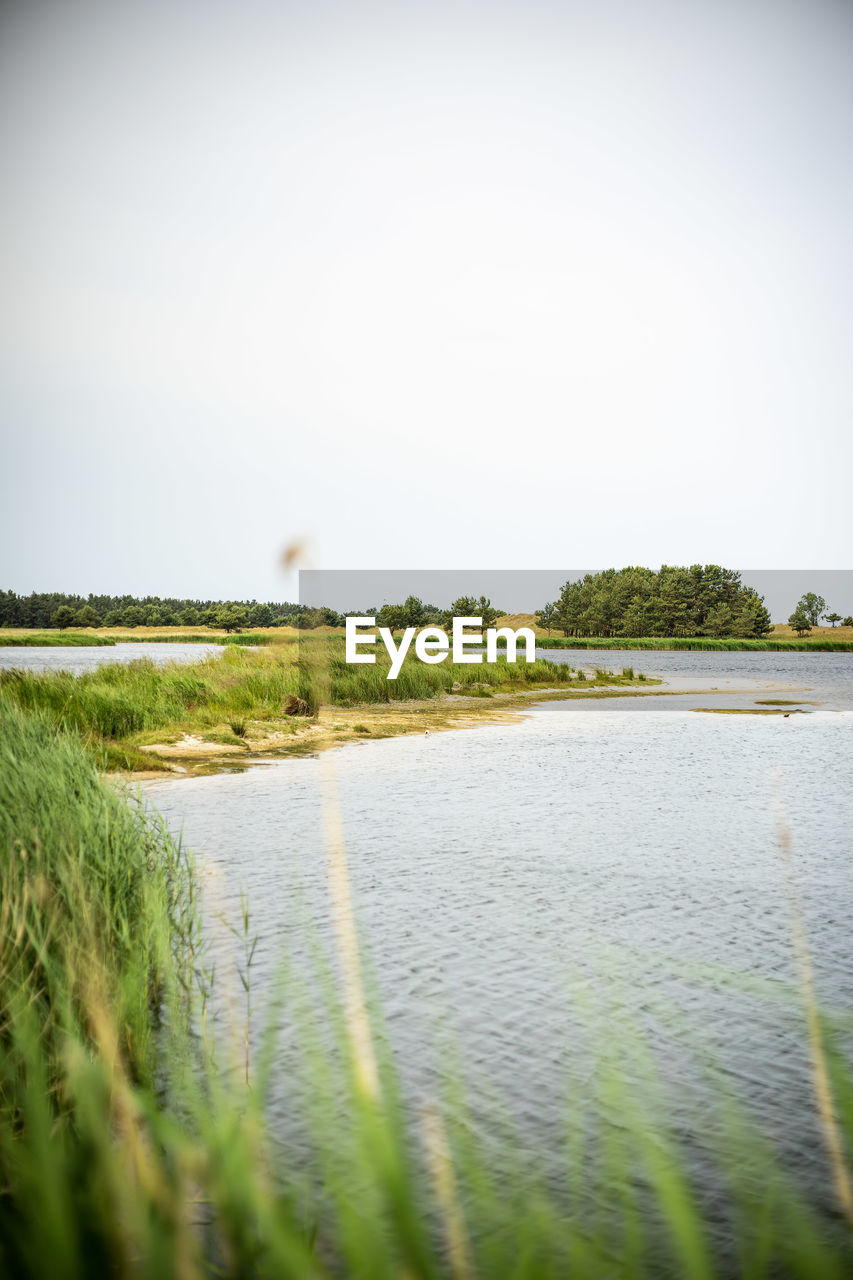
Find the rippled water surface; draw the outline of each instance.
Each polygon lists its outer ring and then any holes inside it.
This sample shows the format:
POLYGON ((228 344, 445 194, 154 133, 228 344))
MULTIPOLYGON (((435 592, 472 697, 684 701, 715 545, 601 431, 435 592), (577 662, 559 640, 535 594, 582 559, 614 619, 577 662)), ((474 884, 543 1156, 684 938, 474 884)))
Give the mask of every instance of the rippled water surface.
MULTIPOLYGON (((238 775, 150 783, 147 796, 201 856, 211 935, 220 911, 237 923, 240 889, 250 898, 252 929, 261 935, 254 970, 256 992, 278 973, 283 951, 318 933, 329 943, 322 809, 338 793, 356 908, 387 1016, 389 1040, 409 1091, 415 1097, 434 1096, 448 1033, 456 1046, 474 1100, 496 1095, 530 1150, 546 1163, 568 1102, 585 1096, 592 1078, 596 1037, 607 1034, 613 1008, 627 1013, 666 1082, 672 1115, 690 1137, 702 1112, 702 1071, 696 1066, 696 1044, 703 1044, 750 1112, 777 1145, 782 1159, 821 1197, 829 1186, 812 1100, 803 1009, 789 991, 796 988, 791 922, 801 912, 814 960, 815 987, 822 1003, 834 1012, 851 1010, 853 875, 851 875, 853 714, 829 700, 804 716, 701 715, 691 705, 720 705, 719 696, 684 702, 674 698, 538 705, 522 722, 345 746, 322 759, 293 759, 238 775), (776 839, 780 811, 793 837, 793 879, 776 839)), ((745 678, 741 659, 762 658, 767 683, 785 682, 789 671, 768 670, 766 654, 649 654, 643 669, 661 670, 660 657, 689 667, 725 660, 729 679, 745 678)), ((288 1047, 283 1042, 276 1122, 287 1132, 288 1047)), ((851 654, 821 689, 849 687, 851 654)), ((624 1042, 624 1079, 636 1071, 629 1039, 624 1042)))
POLYGON ((16 646, 0 647, 0 668, 13 668, 35 670, 62 670, 80 674, 110 663, 125 663, 141 658, 148 658, 157 665, 163 665, 171 661, 186 663, 200 660, 210 653, 222 651, 221 645, 202 643, 164 643, 129 642, 108 646, 16 646))
POLYGON ((853 653, 790 651, 704 651, 548 649, 537 644, 537 657, 582 668, 616 670, 624 666, 676 683, 693 687, 718 685, 722 682, 748 681, 752 687, 757 683, 792 686, 808 698, 813 694, 834 706, 853 709, 853 653))

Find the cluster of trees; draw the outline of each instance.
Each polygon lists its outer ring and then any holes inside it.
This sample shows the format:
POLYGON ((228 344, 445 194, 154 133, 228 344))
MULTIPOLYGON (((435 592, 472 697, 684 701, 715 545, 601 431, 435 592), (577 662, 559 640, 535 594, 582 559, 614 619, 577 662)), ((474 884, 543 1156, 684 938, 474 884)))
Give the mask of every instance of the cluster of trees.
POLYGON ((803 595, 788 620, 789 625, 801 635, 807 634, 813 626, 817 626, 822 616, 833 628, 842 622, 844 626, 853 626, 853 616, 843 617, 835 611, 827 611, 826 600, 821 596, 811 591, 803 595))
POLYGON ((640 637, 677 637, 700 636, 756 638, 767 634, 773 627, 762 596, 742 583, 738 572, 715 565, 694 565, 689 567, 663 566, 657 571, 637 566, 585 575, 581 580, 565 582, 559 598, 536 613, 537 622, 549 631, 560 630, 565 636, 640 637))
POLYGON ((478 598, 462 596, 453 602, 449 609, 443 610, 433 604, 425 604, 416 596, 410 596, 401 604, 385 604, 381 608, 368 610, 366 616, 376 616, 377 625, 387 627, 394 632, 411 626, 418 627, 435 626, 445 628, 454 617, 477 617, 482 619, 484 628, 491 626, 502 613, 492 606, 490 599, 483 596, 478 598))
MULTIPOLYGON (((327 607, 313 607, 286 602, 228 601, 205 601, 173 598, 96 595, 81 596, 62 593, 35 593, 22 597, 11 591, 0 591, 0 627, 50 628, 203 626, 230 631, 281 626, 311 629, 323 626, 344 627, 346 615, 327 607)), ((402 604, 389 604, 365 610, 368 615, 377 617, 378 625, 397 630, 410 626, 444 626, 455 616, 482 617, 484 626, 490 626, 500 614, 486 597, 460 597, 446 611, 410 595, 402 604)))
POLYGON ((22 597, 11 591, 0 591, 0 626, 36 628, 170 626, 208 626, 229 631, 275 626, 292 626, 302 628, 345 625, 343 616, 331 609, 310 607, 292 603, 245 601, 205 601, 173 598, 96 595, 85 597, 60 593, 34 593, 22 597))

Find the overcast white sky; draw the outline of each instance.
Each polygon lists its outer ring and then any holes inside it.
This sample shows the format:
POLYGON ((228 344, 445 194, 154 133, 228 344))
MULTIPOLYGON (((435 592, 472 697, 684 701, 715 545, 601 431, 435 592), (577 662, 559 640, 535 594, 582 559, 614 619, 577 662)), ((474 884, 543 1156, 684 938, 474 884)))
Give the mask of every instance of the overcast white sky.
POLYGON ((0 10, 0 341, 2 587, 282 599, 296 590, 277 565, 284 544, 306 538, 318 568, 507 568, 703 561, 774 568, 849 568, 853 402, 853 4, 823 0, 627 0, 503 3, 122 2, 7 0, 0 10))

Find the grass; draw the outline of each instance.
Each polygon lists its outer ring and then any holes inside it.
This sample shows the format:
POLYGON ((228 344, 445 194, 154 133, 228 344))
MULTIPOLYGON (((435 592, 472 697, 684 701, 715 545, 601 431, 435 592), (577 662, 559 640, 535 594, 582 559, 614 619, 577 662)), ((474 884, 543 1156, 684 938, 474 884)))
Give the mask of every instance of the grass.
MULTIPOLYGON (((701 1043, 695 1049, 713 1087, 687 1133, 670 1121, 665 1069, 626 1017, 624 992, 605 981, 595 998, 584 983, 572 993, 584 1018, 601 1027, 584 1091, 570 1090, 565 1126, 553 1136, 554 1175, 454 1068, 433 1098, 410 1098, 395 1073, 391 1041, 369 981, 349 895, 344 851, 332 801, 327 798, 327 854, 337 951, 328 957, 305 936, 314 959, 310 984, 290 974, 265 1006, 253 986, 255 942, 248 905, 232 931, 240 1001, 227 1022, 221 1010, 232 1004, 199 946, 196 871, 183 850, 132 799, 101 783, 79 737, 42 714, 25 713, 0 698, 0 911, 0 1273, 26 1280, 114 1275, 153 1280, 195 1280, 202 1277, 369 1278, 532 1280, 574 1276, 589 1280, 708 1280, 738 1274, 754 1280, 840 1280, 850 1274, 853 1252, 842 1214, 827 1214, 799 1193, 780 1167, 770 1143, 745 1115, 701 1043), (304 1136, 298 1148, 275 1140, 270 1111, 283 1060, 287 1062, 286 1108, 304 1136), (706 1182, 697 1181, 697 1144, 706 1182)), ((853 1084, 837 1027, 808 1007, 812 1042, 837 1118, 833 1132, 848 1164, 853 1134, 853 1084)), ((767 979, 768 995, 795 1004, 795 992, 767 979)), ((656 1016, 673 1018, 657 996, 656 1016)))
POLYGON ((720 707, 708 708, 692 708, 695 712, 706 714, 743 715, 786 716, 792 714, 811 714, 798 707, 791 712, 785 712, 781 707, 773 708, 756 706, 749 708, 724 708, 720 707))
MULTIPOLYGON (((22 710, 43 713, 59 730, 77 731, 103 769, 136 771, 164 768, 163 761, 146 747, 179 740, 183 735, 201 735, 206 742, 229 746, 268 740, 271 733, 292 735, 291 707, 295 698, 303 701, 307 715, 315 715, 323 704, 340 707, 380 706, 403 702, 431 703, 449 694, 486 700, 496 692, 521 693, 549 688, 571 688, 580 678, 569 666, 542 662, 510 664, 501 656, 495 664, 425 664, 408 656, 397 680, 388 680, 388 658, 373 665, 349 666, 344 660, 344 643, 340 637, 313 637, 287 641, 256 650, 229 645, 223 652, 194 663, 157 666, 148 659, 106 665, 80 675, 59 671, 40 672, 15 669, 0 671, 0 690, 22 710)), ((586 687, 630 685, 640 678, 599 671, 594 682, 582 678, 586 687)), ((296 742, 270 749, 296 751, 303 748, 296 742)))
POLYGON ((230 647, 220 656, 213 656, 198 663, 157 666, 148 659, 106 665, 80 675, 64 672, 35 672, 16 669, 0 672, 0 689, 22 709, 43 711, 60 729, 75 729, 92 741, 106 740, 123 741, 152 731, 179 726, 211 728, 242 719, 245 711, 257 719, 277 717, 288 697, 301 691, 306 679, 298 663, 270 653, 255 654, 230 647))
POLYGON ((756 699, 756 705, 761 706, 800 706, 804 700, 771 699, 756 699))
POLYGON ((16 1057, 34 1051, 15 1035, 27 1026, 36 1030, 44 1057, 44 1085, 58 1108, 70 1100, 57 1085, 68 1038, 87 1042, 106 1006, 115 1022, 114 1050, 131 1079, 153 1085, 157 1068, 151 1012, 172 980, 188 981, 183 949, 193 943, 191 869, 184 855, 159 822, 102 783, 76 734, 59 734, 47 716, 23 713, 6 698, 0 698, 0 982, 0 1006, 5 1012, 0 1031, 3 1060, 0 1111, 6 1121, 23 1105, 17 1097, 26 1080, 15 1068, 16 1057))
POLYGON ((78 633, 53 630, 45 632, 0 632, 0 647, 36 646, 45 647, 111 646, 116 643, 115 639, 98 635, 94 632, 78 633))

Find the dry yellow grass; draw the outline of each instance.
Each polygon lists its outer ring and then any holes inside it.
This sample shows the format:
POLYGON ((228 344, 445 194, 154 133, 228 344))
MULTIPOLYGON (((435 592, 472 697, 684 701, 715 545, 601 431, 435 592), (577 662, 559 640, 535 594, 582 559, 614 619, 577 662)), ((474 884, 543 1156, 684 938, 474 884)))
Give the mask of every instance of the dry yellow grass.
MULTIPOLYGON (((495 627, 509 627, 516 630, 521 627, 530 627, 536 636, 548 637, 548 631, 537 624, 534 614, 526 613, 519 613, 500 617, 495 623, 495 627)), ((562 632, 557 629, 552 629, 551 635, 562 635, 562 632)))
MULTIPOLYGON (((816 639, 829 639, 841 641, 853 641, 853 627, 840 625, 835 627, 825 626, 814 626, 805 638, 816 639)), ((769 638, 784 639, 790 638, 794 639, 798 638, 798 633, 786 623, 779 623, 775 625, 769 638)))

